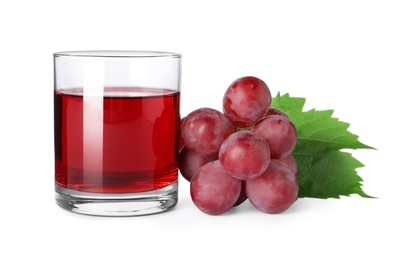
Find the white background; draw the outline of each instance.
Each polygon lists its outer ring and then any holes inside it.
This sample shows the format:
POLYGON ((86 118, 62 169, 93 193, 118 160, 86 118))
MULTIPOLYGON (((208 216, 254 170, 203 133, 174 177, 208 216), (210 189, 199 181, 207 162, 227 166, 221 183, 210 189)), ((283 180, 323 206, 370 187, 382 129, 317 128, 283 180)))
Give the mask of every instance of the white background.
POLYGON ((170 1, 76 1, 14 1, 0 2, 0 193, 1 197, 0 216, 0 259, 141 259, 155 257, 159 259, 233 259, 351 259, 408 259, 408 163, 407 90, 409 86, 409 8, 406 1, 348 1, 170 1), (67 212, 57 207, 54 201, 53 150, 53 86, 52 53, 59 50, 116 49, 173 51, 183 53, 182 115, 203 106, 220 109, 223 92, 234 79, 247 75, 259 76, 268 84, 273 94, 279 92, 307 98, 307 108, 335 109, 335 116, 351 124, 350 130, 361 136, 361 141, 378 149, 352 152, 367 166, 358 170, 364 181, 364 191, 379 199, 364 199, 358 196, 344 197, 340 200, 300 199, 284 214, 270 215, 256 211, 248 202, 228 213, 217 217, 203 214, 191 203, 188 183, 181 178, 179 203, 175 209, 167 213, 143 217, 123 218, 90 217, 67 212))

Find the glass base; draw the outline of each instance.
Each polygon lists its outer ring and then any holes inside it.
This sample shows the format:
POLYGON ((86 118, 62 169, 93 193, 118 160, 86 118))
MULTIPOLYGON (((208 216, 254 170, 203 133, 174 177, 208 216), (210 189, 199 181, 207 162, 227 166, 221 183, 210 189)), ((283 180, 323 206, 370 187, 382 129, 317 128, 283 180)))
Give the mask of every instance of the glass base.
POLYGON ((70 211, 82 214, 100 216, 137 216, 158 213, 169 210, 177 204, 178 196, 178 184, 176 182, 159 190, 136 193, 117 194, 109 193, 96 193, 82 192, 74 190, 66 189, 56 184, 56 201, 59 206, 70 211))

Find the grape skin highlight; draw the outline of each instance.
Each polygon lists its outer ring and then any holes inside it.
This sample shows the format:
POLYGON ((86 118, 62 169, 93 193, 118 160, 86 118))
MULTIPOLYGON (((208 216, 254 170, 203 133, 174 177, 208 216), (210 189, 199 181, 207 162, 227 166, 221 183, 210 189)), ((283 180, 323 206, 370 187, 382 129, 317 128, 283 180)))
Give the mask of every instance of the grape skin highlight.
POLYGON ((201 108, 192 112, 187 116, 185 118, 182 125, 182 136, 186 147, 191 151, 204 155, 217 155, 220 147, 222 143, 228 136, 234 132, 234 127, 224 115, 215 109, 207 108, 201 108))
POLYGON ((229 86, 224 95, 223 102, 223 111, 227 118, 237 127, 248 127, 252 125, 264 116, 267 112, 270 106, 271 100, 271 94, 269 89, 265 82, 255 77, 247 76, 248 77, 243 77, 236 80, 229 86))
POLYGON ((219 153, 220 162, 226 170, 232 177, 243 180, 254 178, 262 174, 268 166, 270 159, 270 150, 267 142, 256 134, 244 129, 243 131, 239 131, 229 136, 222 144, 219 153))

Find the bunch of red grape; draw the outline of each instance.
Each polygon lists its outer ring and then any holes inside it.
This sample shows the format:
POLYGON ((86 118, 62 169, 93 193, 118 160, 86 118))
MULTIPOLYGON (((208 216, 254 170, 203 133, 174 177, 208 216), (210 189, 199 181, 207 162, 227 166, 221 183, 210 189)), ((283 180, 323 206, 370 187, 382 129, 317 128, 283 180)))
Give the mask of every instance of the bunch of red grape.
POLYGON ((296 199, 298 194, 298 184, 296 174, 297 168, 296 163, 291 153, 296 143, 296 129, 286 114, 279 110, 270 108, 271 96, 269 89, 263 81, 255 77, 244 77, 236 80, 228 87, 223 99, 223 108, 224 114, 211 108, 201 108, 194 111, 181 120, 181 134, 184 146, 180 151, 179 160, 180 171, 183 177, 191 182, 190 191, 193 202, 202 211, 208 214, 215 215, 221 214, 240 204, 248 198, 255 208, 267 213, 279 213, 290 207, 296 199))

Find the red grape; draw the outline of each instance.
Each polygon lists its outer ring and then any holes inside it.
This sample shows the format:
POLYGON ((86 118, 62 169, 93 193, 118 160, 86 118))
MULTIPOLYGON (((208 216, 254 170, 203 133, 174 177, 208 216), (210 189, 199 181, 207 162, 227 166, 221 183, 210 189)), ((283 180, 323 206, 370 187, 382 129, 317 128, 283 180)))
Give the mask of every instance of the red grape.
POLYGON ((255 77, 247 76, 248 77, 243 77, 236 80, 229 86, 224 95, 223 102, 223 110, 228 119, 237 127, 247 127, 252 125, 264 116, 267 112, 270 106, 271 100, 271 94, 267 85, 262 80, 255 77))
POLYGON ((247 198, 245 191, 245 181, 241 181, 241 191, 239 196, 236 202, 233 207, 235 207, 241 204, 248 199, 247 198))
POLYGON ((234 132, 234 127, 224 115, 215 109, 207 108, 201 108, 190 113, 184 120, 182 127, 182 136, 186 147, 193 152, 205 155, 217 155, 217 154, 222 143, 228 136, 234 132))
POLYGON ((275 108, 270 108, 266 114, 266 116, 275 115, 283 116, 284 117, 289 118, 287 114, 280 110, 275 108))
POLYGON ((270 148, 271 158, 275 159, 279 159, 289 155, 294 148, 296 144, 297 139, 296 130, 294 126, 290 120, 282 116, 272 115, 273 116, 268 116, 257 122, 252 129, 253 132, 264 138, 267 142, 270 148))
POLYGON ((290 207, 296 200, 298 193, 298 184, 295 175, 291 172, 290 168, 281 161, 272 159, 266 171, 259 177, 246 181, 246 194, 254 207, 266 213, 279 213, 290 207))
POLYGON ((297 166, 296 161, 292 155, 289 155, 285 157, 280 159, 280 161, 284 162, 292 171, 292 172, 296 174, 297 172, 297 166))
POLYGON ((181 173, 181 174, 186 180, 190 182, 197 169, 211 161, 217 160, 217 156, 206 156, 189 151, 185 146, 181 151, 179 155, 179 169, 181 173))
POLYGON ((229 174, 230 174, 235 178, 244 180, 254 178, 262 174, 268 166, 270 159, 270 150, 267 142, 253 132, 246 130, 239 131, 229 136, 221 145, 219 153, 220 162, 229 174))
POLYGON ((241 188, 241 181, 233 178, 225 171, 225 170, 218 159, 201 167, 197 170, 192 179, 190 189, 191 197, 195 205, 202 211, 211 215, 219 215, 231 209, 236 202, 239 196, 241 188))

